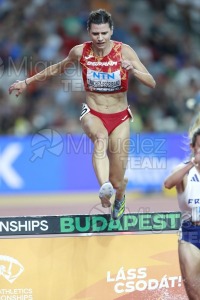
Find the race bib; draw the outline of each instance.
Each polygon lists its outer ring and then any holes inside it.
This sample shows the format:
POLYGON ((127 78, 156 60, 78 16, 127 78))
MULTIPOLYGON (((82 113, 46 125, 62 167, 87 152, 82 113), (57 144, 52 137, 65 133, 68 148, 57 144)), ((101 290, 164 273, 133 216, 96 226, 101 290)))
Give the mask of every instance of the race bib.
POLYGON ((117 91, 121 89, 121 79, 120 70, 110 73, 105 72, 101 72, 89 69, 87 69, 87 82, 88 86, 91 91, 106 92, 110 92, 117 91))

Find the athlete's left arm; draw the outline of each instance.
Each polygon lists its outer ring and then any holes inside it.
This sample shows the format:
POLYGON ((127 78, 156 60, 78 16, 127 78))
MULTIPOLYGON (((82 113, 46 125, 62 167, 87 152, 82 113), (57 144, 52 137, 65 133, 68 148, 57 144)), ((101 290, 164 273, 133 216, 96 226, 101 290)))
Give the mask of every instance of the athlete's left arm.
POLYGON ((131 71, 136 78, 141 82, 147 86, 155 89, 156 83, 153 77, 148 71, 142 63, 134 50, 129 46, 125 44, 122 44, 122 67, 126 69, 131 71))

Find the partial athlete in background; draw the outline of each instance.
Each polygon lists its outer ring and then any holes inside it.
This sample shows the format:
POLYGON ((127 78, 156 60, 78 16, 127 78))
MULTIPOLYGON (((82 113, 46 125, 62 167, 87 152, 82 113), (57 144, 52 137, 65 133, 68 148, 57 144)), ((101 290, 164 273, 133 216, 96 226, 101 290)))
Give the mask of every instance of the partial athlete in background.
POLYGON ((171 189, 172 187, 176 187, 179 206, 182 214, 180 231, 179 244, 178 248, 180 267, 186 291, 189 298, 197 300, 200 299, 200 115, 198 115, 194 124, 189 131, 190 144, 192 155, 190 160, 177 166, 173 173, 165 180, 164 184, 166 188, 171 189))

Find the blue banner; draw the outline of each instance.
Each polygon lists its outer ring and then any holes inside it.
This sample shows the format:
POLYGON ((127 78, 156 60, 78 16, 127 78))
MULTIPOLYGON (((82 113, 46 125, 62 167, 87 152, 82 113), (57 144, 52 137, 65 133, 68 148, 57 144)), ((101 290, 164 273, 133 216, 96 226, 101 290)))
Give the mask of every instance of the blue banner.
POLYGON ((189 143, 186 134, 180 133, 182 134, 156 134, 158 133, 152 134, 146 133, 148 134, 136 134, 131 136, 131 141, 130 152, 128 162, 127 170, 126 174, 129 180, 128 188, 135 191, 146 192, 157 192, 162 191, 164 179, 171 173, 175 166, 184 161, 188 159, 189 155, 189 143))
MULTIPOLYGON (((0 193, 27 193, 70 192, 80 192, 97 191, 99 188, 92 165, 92 158, 93 146, 91 142, 85 135, 61 135, 56 130, 46 129, 40 131, 32 136, 20 137, 12 136, 0 137, 0 193)), ((130 151, 126 175, 129 177, 128 190, 145 192, 154 191, 161 191, 164 179, 171 171, 175 165, 187 158, 189 146, 186 139, 183 134, 157 134, 150 133, 146 134, 132 134, 130 141, 130 151)))

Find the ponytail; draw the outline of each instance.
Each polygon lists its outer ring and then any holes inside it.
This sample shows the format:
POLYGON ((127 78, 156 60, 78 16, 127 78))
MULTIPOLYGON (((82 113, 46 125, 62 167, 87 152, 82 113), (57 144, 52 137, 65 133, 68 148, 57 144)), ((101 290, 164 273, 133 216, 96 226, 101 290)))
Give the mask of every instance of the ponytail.
POLYGON ((197 136, 200 135, 200 112, 196 117, 193 123, 190 127, 188 133, 189 138, 190 142, 193 147, 195 146, 197 136))

